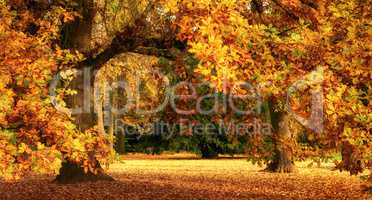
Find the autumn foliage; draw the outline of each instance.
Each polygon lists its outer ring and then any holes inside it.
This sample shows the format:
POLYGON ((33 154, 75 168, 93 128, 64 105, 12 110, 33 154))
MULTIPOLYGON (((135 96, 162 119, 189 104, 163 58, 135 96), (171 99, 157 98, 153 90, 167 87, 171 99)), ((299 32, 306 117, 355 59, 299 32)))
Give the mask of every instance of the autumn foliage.
MULTIPOLYGON (((340 169, 345 169, 354 174, 362 171, 364 167, 371 166, 371 104, 370 97, 371 91, 370 48, 370 32, 371 21, 368 16, 371 11, 367 1, 218 1, 192 1, 173 0, 164 2, 167 11, 175 15, 176 19, 174 23, 177 28, 179 40, 187 41, 188 51, 193 53, 200 62, 195 71, 209 81, 220 91, 244 94, 245 91, 233 86, 242 81, 247 81, 252 84, 258 89, 266 100, 277 102, 279 109, 283 109, 283 103, 290 89, 296 89, 296 94, 291 96, 289 108, 302 117, 309 117, 311 102, 310 92, 315 93, 322 93, 322 98, 317 100, 316 104, 323 105, 324 113, 324 130, 316 132, 317 124, 308 132, 310 140, 319 142, 324 149, 335 148, 343 148, 345 160, 338 164, 340 169)), ((267 156, 266 152, 256 151, 259 158, 267 156)), ((254 142, 258 146, 262 145, 263 139, 261 143, 254 142)), ((298 154, 307 155, 303 152, 298 154)))
MULTIPOLYGON (((25 1, 17 1, 9 3, 1 1, 1 7, 0 44, 1 48, 0 69, 1 84, 0 123, 1 127, 0 132, 0 176, 9 179, 18 178, 32 172, 36 173, 45 172, 58 172, 62 161, 68 160, 81 164, 87 170, 96 171, 97 160, 103 161, 103 165, 109 158, 111 150, 106 147, 107 143, 105 138, 92 129, 84 133, 79 132, 69 116, 56 110, 53 106, 49 94, 49 84, 52 79, 59 71, 71 68, 82 57, 77 53, 61 49, 58 44, 61 24, 74 18, 75 14, 69 10, 64 9, 63 4, 53 6, 47 9, 37 6, 30 8, 25 1)), ((58 95, 67 95, 65 91, 60 91, 58 95)))
MULTIPOLYGON (((72 71, 84 64, 111 59, 123 52, 135 52, 132 64, 144 54, 162 58, 147 57, 155 67, 154 62, 159 62, 158 67, 171 67, 170 71, 175 81, 188 81, 192 83, 209 83, 205 92, 213 91, 222 96, 245 95, 250 92, 239 85, 243 82, 250 84, 272 113, 280 113, 280 119, 287 120, 279 124, 275 134, 269 137, 258 135, 247 138, 249 145, 247 153, 250 158, 258 163, 273 164, 273 157, 284 156, 290 162, 331 151, 340 151, 343 157, 341 162, 336 163, 338 168, 356 174, 372 167, 372 108, 371 95, 372 91, 371 48, 371 0, 281 0, 175 0, 139 1, 137 13, 119 13, 126 10, 121 5, 132 6, 131 1, 114 1, 109 7, 97 0, 92 2, 102 9, 93 16, 83 12, 81 6, 83 1, 64 0, 48 1, 19 0, 14 1, 0 0, 0 177, 7 179, 20 178, 30 173, 53 172, 57 174, 63 162, 76 163, 86 171, 96 173, 111 162, 114 154, 102 123, 81 131, 71 115, 54 108, 53 102, 66 107, 64 100, 77 92, 62 87, 54 91, 57 95, 51 98, 49 86, 54 76, 62 74, 66 85, 71 81, 72 71), (74 22, 88 20, 87 16, 96 17, 89 25, 98 28, 93 30, 87 48, 66 47, 62 40, 67 38, 67 26, 74 22), (303 148, 295 142, 300 131, 306 132, 310 147, 303 148), (304 122, 312 115, 322 116, 322 120, 309 125, 304 122), (292 134, 288 138, 281 135, 284 124, 292 134), (157 49, 153 52, 144 50, 146 46, 157 49), (105 38, 95 38, 101 31, 105 38), (287 114, 295 115, 296 119, 289 118, 287 114), (172 60, 165 66, 163 60, 172 60), (299 126, 293 120, 299 121, 303 126, 299 126), (97 26, 93 23, 101 23, 106 25, 97 26), (116 22, 107 25, 110 20, 116 22), (106 27, 106 32, 99 27, 106 27)), ((241 117, 228 110, 203 118, 194 111, 186 117, 165 110, 167 120, 185 118, 192 123, 203 121, 213 122, 236 119, 243 121, 267 121, 262 113, 241 117)), ((103 67, 97 78, 115 80, 120 73, 137 71, 145 73, 150 70, 133 65, 133 69, 117 69, 115 65, 103 67)), ((156 90, 161 81, 153 81, 143 74, 147 81, 146 100, 155 101, 164 92, 156 90)), ((189 106, 188 101, 182 98, 179 105, 185 109, 189 106)), ((124 116, 128 123, 137 123, 129 116, 124 116)), ((180 93, 188 94, 187 88, 180 88, 180 93)), ((285 172, 292 171, 284 168, 276 171, 285 172)), ((152 106, 144 102, 143 106, 152 106)))

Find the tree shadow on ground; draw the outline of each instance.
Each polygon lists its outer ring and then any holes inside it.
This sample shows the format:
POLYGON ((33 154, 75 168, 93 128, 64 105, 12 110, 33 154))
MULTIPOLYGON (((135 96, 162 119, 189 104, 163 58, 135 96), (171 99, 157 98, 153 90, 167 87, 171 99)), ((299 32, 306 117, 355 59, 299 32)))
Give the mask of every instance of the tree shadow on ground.
POLYGON ((87 200, 94 199, 119 200, 128 199, 198 199, 272 199, 284 199, 280 194, 265 194, 264 191, 260 192, 241 193, 237 191, 236 192, 228 191, 216 191, 212 190, 208 191, 202 189, 194 188, 193 189, 176 187, 170 184, 155 183, 150 181, 144 180, 134 181, 136 180, 126 179, 118 181, 105 181, 89 182, 69 184, 58 184, 53 182, 53 177, 36 177, 18 182, 8 183, 0 182, 0 200, 59 200, 64 199, 68 200, 87 199, 87 200))

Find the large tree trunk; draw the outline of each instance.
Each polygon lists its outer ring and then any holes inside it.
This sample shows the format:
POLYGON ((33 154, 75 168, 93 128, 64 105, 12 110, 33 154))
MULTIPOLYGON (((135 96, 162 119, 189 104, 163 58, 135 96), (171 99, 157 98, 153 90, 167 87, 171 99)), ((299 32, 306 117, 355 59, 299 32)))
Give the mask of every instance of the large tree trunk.
POLYGON ((68 184, 91 181, 89 182, 96 181, 113 181, 114 179, 110 176, 104 173, 102 169, 101 168, 97 174, 87 171, 89 172, 85 173, 83 168, 77 164, 70 162, 64 162, 60 170, 60 174, 56 177, 55 181, 58 183, 64 184, 68 184))
MULTIPOLYGON (((71 85, 78 93, 66 100, 68 107, 73 108, 79 108, 73 116, 76 124, 80 131, 84 131, 96 125, 97 119, 93 110, 93 87, 92 87, 94 78, 93 71, 89 66, 85 66, 86 68, 81 72, 79 76, 74 79, 71 85)), ((67 48, 72 48, 77 50, 89 57, 93 53, 91 47, 93 24, 93 19, 96 11, 94 9, 94 0, 79 0, 78 2, 81 9, 82 18, 77 19, 73 24, 66 26, 64 34, 65 40, 63 45, 67 48)), ((67 161, 63 163, 58 175, 55 180, 57 183, 73 183, 85 181, 106 180, 113 180, 112 178, 104 174, 97 160, 99 174, 94 174, 90 172, 85 173, 83 168, 79 164, 67 161)))
MULTIPOLYGON (((82 131, 92 127, 98 123, 100 132, 104 134, 104 129, 102 115, 102 109, 98 109, 98 120, 93 110, 93 92, 94 71, 97 67, 97 63, 101 65, 114 56, 110 49, 112 42, 117 34, 135 22, 142 12, 148 13, 148 9, 152 8, 151 4, 148 4, 146 9, 139 10, 137 1, 129 0, 123 0, 119 1, 119 6, 118 13, 113 13, 109 11, 112 1, 108 0, 77 0, 82 18, 80 18, 65 28, 63 34, 65 48, 75 49, 87 57, 86 62, 82 62, 82 66, 79 66, 80 69, 84 67, 89 71, 84 71, 84 76, 78 77, 74 84, 79 93, 66 102, 69 107, 81 107, 80 113, 74 115, 77 126, 82 131), (130 14, 126 20, 117 20, 116 17, 126 13, 130 14)), ((103 173, 97 160, 98 174, 89 173, 84 173, 84 171, 78 164, 67 162, 63 163, 60 173, 57 177, 55 181, 62 183, 99 180, 114 180, 103 173)), ((115 130, 109 129, 110 134, 113 135, 115 130)), ((101 106, 103 102, 98 102, 101 106)))
POLYGON ((365 168, 361 159, 363 157, 356 147, 354 147, 350 142, 343 142, 341 154, 342 156, 342 162, 339 163, 337 167, 341 169, 341 170, 345 170, 349 171, 352 175, 355 175, 359 173, 362 173, 365 168))
MULTIPOLYGON (((64 32, 64 47, 78 50, 81 53, 88 57, 95 55, 99 50, 96 49, 106 48, 109 39, 106 35, 102 35, 102 41, 97 42, 99 38, 93 38, 95 34, 100 34, 102 33, 96 30, 103 24, 94 24, 95 18, 97 15, 97 8, 96 10, 97 3, 101 0, 77 0, 82 18, 77 19, 74 23, 66 26, 64 32)), ((93 104, 92 97, 94 97, 92 88, 94 77, 93 70, 88 68, 90 66, 84 66, 85 68, 82 74, 75 79, 72 84, 73 89, 77 90, 77 94, 67 100, 67 105, 71 108, 80 108, 77 113, 72 116, 75 118, 75 123, 82 132, 92 127, 96 124, 97 120, 92 108, 93 104)), ((83 168, 77 164, 66 161, 62 166, 56 179, 57 182, 62 183, 71 183, 83 181, 104 180, 110 180, 107 175, 103 174, 103 170, 99 170, 99 174, 85 173, 83 168)), ((97 162, 98 168, 100 168, 98 161, 97 162)))
MULTIPOLYGON (((67 105, 71 108, 75 109, 77 113, 73 113, 73 117, 78 128, 82 132, 92 127, 97 124, 97 118, 93 111, 92 92, 91 82, 89 77, 90 75, 89 73, 85 73, 80 75, 73 80, 71 87, 77 91, 77 94, 67 99, 66 100, 67 105)), ((98 161, 96 161, 98 172, 97 174, 90 172, 85 173, 83 168, 79 164, 67 161, 62 164, 62 166, 59 171, 59 175, 56 177, 55 182, 65 184, 73 183, 89 181, 110 180, 115 180, 109 176, 105 174, 98 161)))
POLYGON ((275 113, 272 119, 273 126, 274 130, 274 135, 273 137, 275 146, 275 150, 273 160, 268 164, 267 169, 268 171, 282 173, 288 173, 295 172, 296 168, 294 162, 294 149, 296 146, 296 140, 297 132, 293 126, 290 126, 294 123, 293 120, 288 113, 281 112, 279 113, 275 113))
POLYGON ((96 12, 94 9, 94 0, 78 0, 79 7, 78 9, 82 17, 77 19, 72 23, 65 26, 63 30, 63 46, 66 48, 70 48, 75 49, 82 53, 86 56, 90 56, 92 53, 91 46, 92 36, 93 22, 94 16, 96 12))

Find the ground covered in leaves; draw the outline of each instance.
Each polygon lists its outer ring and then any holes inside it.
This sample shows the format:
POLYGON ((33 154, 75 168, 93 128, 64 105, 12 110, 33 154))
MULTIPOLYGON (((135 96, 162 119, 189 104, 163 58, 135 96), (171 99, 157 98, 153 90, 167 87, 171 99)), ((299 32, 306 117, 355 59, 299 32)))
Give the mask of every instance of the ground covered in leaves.
POLYGON ((360 200, 372 198, 361 191, 361 180, 357 177, 352 177, 347 174, 331 170, 330 164, 319 167, 308 167, 306 163, 296 163, 299 167, 299 172, 295 174, 278 174, 261 172, 262 168, 249 163, 244 159, 234 159, 200 160, 192 158, 169 158, 159 160, 140 158, 124 160, 111 166, 110 173, 117 181, 111 182, 91 182, 75 184, 61 185, 52 182, 53 177, 42 176, 29 178, 20 182, 12 183, 0 183, 0 200, 45 200, 49 199, 62 200, 67 199, 71 200, 80 199, 103 199, 107 200, 116 199, 214 199, 290 199, 345 199, 360 200))

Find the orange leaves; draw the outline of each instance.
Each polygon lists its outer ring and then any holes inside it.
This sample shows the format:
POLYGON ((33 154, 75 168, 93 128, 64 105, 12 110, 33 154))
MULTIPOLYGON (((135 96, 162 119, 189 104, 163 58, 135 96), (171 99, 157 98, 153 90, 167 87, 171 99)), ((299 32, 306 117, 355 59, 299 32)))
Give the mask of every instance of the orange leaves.
POLYGON ((0 44, 1 48, 0 59, 0 167, 0 176, 9 179, 21 177, 32 172, 49 172, 54 173, 58 172, 62 161, 68 159, 79 163, 85 160, 90 164, 89 170, 94 171, 98 157, 103 163, 108 163, 111 155, 106 138, 100 137, 93 133, 80 133, 72 123, 69 117, 59 113, 51 104, 48 93, 49 83, 53 75, 62 69, 70 68, 76 63, 83 59, 79 53, 60 49, 58 45, 61 21, 70 21, 75 14, 66 12, 63 7, 54 7, 45 12, 46 16, 41 16, 20 5, 16 5, 17 12, 13 11, 14 7, 7 7, 1 3, 0 44), (35 32, 31 33, 26 29, 31 23, 39 28, 35 32), (97 155, 97 157, 90 156, 97 155))
POLYGON ((299 7, 301 3, 300 0, 283 0, 279 2, 283 3, 282 4, 288 7, 292 7, 294 8, 299 7))
POLYGON ((65 23, 71 22, 72 21, 77 17, 78 17, 76 13, 64 12, 63 11, 62 16, 63 20, 61 20, 65 23))
POLYGON ((356 1, 283 0, 266 2, 258 16, 252 5, 246 4, 247 9, 243 9, 242 3, 235 1, 178 1, 175 24, 179 27, 179 40, 187 40, 188 49, 200 62, 194 71, 198 75, 211 82, 212 86, 222 91, 222 82, 229 86, 242 81, 248 82, 260 88, 261 96, 272 96, 279 99, 285 97, 289 88, 293 87, 295 83, 303 81, 307 86, 298 91, 297 97, 291 102, 294 109, 299 116, 309 116, 311 101, 311 90, 323 93, 324 97, 318 104, 322 104, 324 108, 325 132, 324 141, 333 148, 344 141, 350 142, 360 151, 362 159, 371 160, 368 151, 372 152, 370 147, 365 148, 371 137, 371 123, 371 90, 370 49, 370 33, 371 21, 366 17, 368 13, 368 2, 356 1), (321 78, 316 81, 307 79, 313 75, 321 78), (317 73, 321 67, 325 73, 317 73))
POLYGON ((180 0, 165 0, 164 3, 164 11, 167 12, 175 13, 179 11, 178 5, 180 0))

